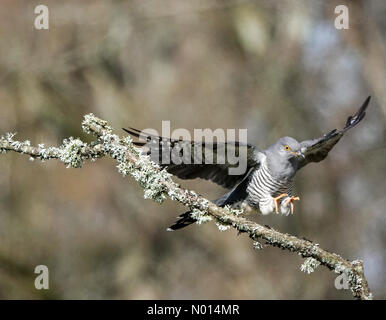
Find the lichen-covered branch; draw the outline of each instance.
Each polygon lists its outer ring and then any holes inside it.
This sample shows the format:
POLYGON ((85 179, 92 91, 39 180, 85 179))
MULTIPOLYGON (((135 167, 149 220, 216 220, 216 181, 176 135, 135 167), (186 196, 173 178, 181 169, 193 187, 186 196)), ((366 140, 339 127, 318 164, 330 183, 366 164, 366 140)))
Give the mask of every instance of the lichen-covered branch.
POLYGON ((100 157, 108 155, 118 162, 117 168, 120 174, 133 176, 144 190, 144 197, 161 203, 168 197, 183 204, 191 209, 199 224, 207 221, 214 220, 220 230, 225 230, 232 227, 242 233, 246 233, 253 241, 254 248, 259 249, 263 248, 262 241, 267 245, 274 246, 297 253, 306 259, 300 270, 311 274, 318 265, 323 265, 338 274, 344 273, 347 277, 349 286, 355 298, 360 299, 373 299, 363 270, 363 262, 359 260, 349 261, 338 255, 322 249, 316 243, 287 234, 282 233, 268 227, 260 225, 241 216, 239 211, 226 207, 222 208, 218 206, 192 191, 186 190, 173 181, 169 173, 140 152, 133 144, 130 137, 121 138, 113 132, 112 128, 108 126, 107 122, 90 114, 85 116, 82 127, 85 132, 93 135, 98 139, 91 144, 87 144, 78 139, 70 138, 64 141, 62 146, 45 148, 44 145, 31 146, 29 141, 20 142, 13 140, 14 135, 10 134, 0 137, 0 154, 12 151, 29 155, 31 159, 38 159, 42 160, 57 159, 65 163, 67 167, 81 167, 84 160, 94 160, 100 157))
POLYGON ((68 168, 72 167, 77 168, 82 166, 83 161, 89 159, 93 161, 94 160, 105 155, 102 151, 102 145, 97 142, 91 144, 90 146, 78 139, 71 138, 63 140, 63 145, 60 147, 50 147, 46 148, 43 144, 39 144, 37 147, 31 146, 30 141, 28 140, 22 142, 13 140, 13 137, 17 134, 7 133, 6 135, 0 137, 0 153, 4 153, 11 151, 29 155, 31 161, 38 159, 42 161, 50 159, 58 159, 65 163, 68 168))

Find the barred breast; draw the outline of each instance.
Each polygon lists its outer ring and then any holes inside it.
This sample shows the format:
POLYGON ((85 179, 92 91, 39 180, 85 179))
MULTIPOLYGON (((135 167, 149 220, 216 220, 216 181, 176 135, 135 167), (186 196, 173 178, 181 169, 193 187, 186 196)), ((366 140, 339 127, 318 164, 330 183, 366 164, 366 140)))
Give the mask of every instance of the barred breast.
POLYGON ((259 168, 253 172, 250 182, 247 188, 248 197, 246 199, 249 205, 253 207, 264 206, 264 204, 271 204, 273 198, 279 196, 280 194, 287 193, 290 197, 292 193, 293 183, 293 179, 283 180, 279 180, 272 176, 269 171, 267 165, 263 162, 259 168))

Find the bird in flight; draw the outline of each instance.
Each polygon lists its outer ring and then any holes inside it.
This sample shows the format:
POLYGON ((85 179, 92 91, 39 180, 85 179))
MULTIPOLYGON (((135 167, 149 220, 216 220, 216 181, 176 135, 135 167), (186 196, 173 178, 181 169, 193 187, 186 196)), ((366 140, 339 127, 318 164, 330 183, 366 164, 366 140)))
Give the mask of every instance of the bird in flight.
MULTIPOLYGON (((318 138, 300 142, 290 137, 279 138, 274 144, 263 150, 253 145, 239 142, 230 142, 207 143, 177 139, 171 139, 144 133, 134 128, 123 129, 132 136, 139 138, 146 137, 146 141, 137 141, 133 142, 136 146, 147 147, 143 149, 144 153, 150 155, 151 159, 156 161, 170 173, 182 179, 191 179, 200 178, 209 180, 231 190, 219 198, 212 201, 218 206, 223 207, 227 205, 233 208, 242 209, 246 213, 259 211, 264 215, 275 212, 287 215, 294 212, 294 201, 301 199, 292 194, 294 177, 299 169, 312 162, 319 162, 326 158, 329 152, 348 130, 354 127, 363 119, 371 97, 369 96, 353 116, 349 116, 343 129, 335 129, 318 138), (243 174, 235 175, 230 175, 228 169, 233 166, 227 159, 229 149, 239 155, 245 154, 247 167, 243 174), (188 156, 192 161, 177 163, 162 163, 162 156, 166 153, 181 152, 183 146, 188 146, 192 149, 188 156), (199 154, 201 159, 211 156, 216 159, 214 163, 208 164, 203 162, 197 163, 193 160, 199 154)), ((172 231, 188 226, 196 221, 191 215, 191 210, 180 215, 175 223, 167 230, 172 231)))

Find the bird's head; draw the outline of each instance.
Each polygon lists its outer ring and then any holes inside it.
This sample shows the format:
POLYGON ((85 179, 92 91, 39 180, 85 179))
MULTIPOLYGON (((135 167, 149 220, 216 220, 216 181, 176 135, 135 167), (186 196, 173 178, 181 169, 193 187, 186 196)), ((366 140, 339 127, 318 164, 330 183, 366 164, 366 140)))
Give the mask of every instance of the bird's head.
POLYGON ((304 156, 301 151, 301 145, 298 141, 291 137, 282 137, 276 141, 273 145, 266 149, 266 153, 269 167, 272 173, 277 175, 283 178, 290 178, 296 173, 298 166, 299 161, 304 158, 304 156))
POLYGON ((270 150, 282 159, 290 160, 293 159, 301 159, 303 156, 301 152, 301 145, 298 141, 291 137, 283 137, 279 139, 278 138, 277 142, 267 149, 269 149, 270 150))

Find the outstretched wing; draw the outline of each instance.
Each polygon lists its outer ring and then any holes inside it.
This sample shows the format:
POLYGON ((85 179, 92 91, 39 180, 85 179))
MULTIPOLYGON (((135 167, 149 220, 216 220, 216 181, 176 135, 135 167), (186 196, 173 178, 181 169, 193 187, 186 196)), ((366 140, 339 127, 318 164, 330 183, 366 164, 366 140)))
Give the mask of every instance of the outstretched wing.
POLYGON ((346 124, 344 128, 340 130, 335 129, 326 134, 319 138, 311 140, 308 140, 301 142, 301 151, 304 156, 299 165, 299 169, 307 164, 311 162, 318 162, 326 158, 329 152, 334 146, 341 138, 345 132, 359 123, 364 117, 371 97, 369 96, 364 102, 355 115, 348 117, 346 124))
POLYGON ((231 188, 240 182, 247 175, 251 168, 259 166, 261 153, 255 146, 238 142, 220 143, 208 143, 202 142, 172 139, 148 134, 132 128, 122 130, 141 140, 133 142, 135 145, 143 147, 143 152, 150 156, 151 160, 157 162, 161 167, 165 167, 168 172, 182 179, 191 179, 200 178, 212 181, 226 188, 231 188), (236 174, 230 174, 230 169, 239 167, 242 160, 246 165, 243 172, 236 174))

